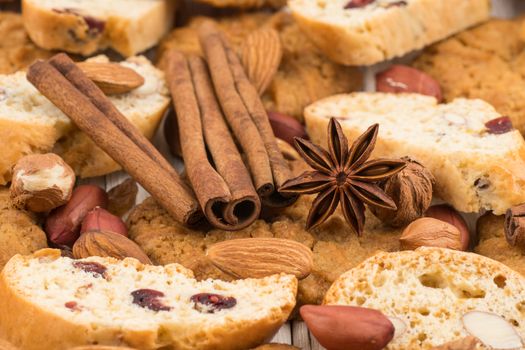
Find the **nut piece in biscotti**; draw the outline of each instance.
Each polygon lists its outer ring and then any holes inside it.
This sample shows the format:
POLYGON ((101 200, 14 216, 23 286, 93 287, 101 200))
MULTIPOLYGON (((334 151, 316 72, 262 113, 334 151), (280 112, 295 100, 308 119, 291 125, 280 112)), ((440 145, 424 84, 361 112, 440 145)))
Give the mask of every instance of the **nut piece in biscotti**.
POLYGON ((9 189, 0 186, 0 271, 12 256, 19 254, 25 255, 30 254, 40 249, 47 248, 47 243, 46 236, 42 229, 37 224, 36 217, 29 213, 15 208, 10 199, 9 189))
POLYGON ((227 282, 219 280, 196 281, 192 272, 178 264, 162 266, 145 265, 132 258, 121 260, 110 258, 94 257, 78 260, 60 256, 60 250, 45 249, 28 256, 17 255, 7 263, 0 275, 0 335, 17 346, 23 345, 24 350, 65 350, 73 347, 92 344, 146 349, 171 348, 203 350, 221 349, 244 350, 260 345, 277 331, 287 319, 295 306, 297 287, 297 280, 291 275, 279 274, 259 279, 250 279, 227 282))
MULTIPOLYGON (((10 181, 13 166, 19 159, 28 154, 53 152, 59 154, 73 169, 81 177, 101 176, 118 170, 121 168, 85 134, 77 129, 68 117, 67 117, 27 81, 23 71, 8 75, 0 75, 0 147, 2 154, 0 161, 0 185, 10 181)), ((143 85, 125 94, 109 97, 112 103, 148 138, 152 137, 170 102, 163 72, 155 68, 146 57, 132 57, 119 63, 121 66, 132 69, 146 79, 143 85)), ((109 59, 103 55, 87 60, 91 62, 109 63, 109 59)))
POLYGON ((435 177, 435 194, 460 212, 478 212, 484 209, 491 210, 496 214, 502 214, 510 207, 525 201, 525 142, 519 131, 509 128, 505 122, 500 126, 504 129, 492 127, 495 120, 497 125, 502 116, 489 104, 481 100, 459 98, 446 104, 440 104, 432 97, 416 94, 355 93, 333 96, 316 102, 305 109, 307 131, 314 144, 327 145, 325 130, 331 117, 337 118, 340 122, 344 132, 349 139, 354 139, 374 123, 380 123, 378 139, 374 152, 374 156, 393 158, 408 156, 421 162, 435 177))
MULTIPOLYGON (((380 250, 391 251, 399 250, 399 238, 401 231, 384 225, 370 213, 366 213, 366 223, 363 236, 358 237, 350 232, 342 213, 339 209, 325 223, 310 231, 305 230, 305 222, 313 199, 312 196, 302 196, 295 204, 283 211, 266 214, 266 220, 258 220, 248 227, 234 233, 221 230, 208 230, 188 227, 178 224, 160 207, 150 198, 133 209, 128 219, 129 236, 144 250, 155 264, 165 264, 177 262, 194 271, 197 279, 216 278, 224 280, 233 280, 232 276, 215 267, 206 256, 206 250, 216 243, 241 238, 281 238, 297 241, 313 251, 313 266, 311 274, 299 282, 298 304, 319 304, 330 285, 341 273, 357 265, 380 250)), ((306 167, 296 169, 296 173, 304 171, 306 167)))
POLYGON ((278 8, 282 7, 286 5, 286 0, 195 0, 198 2, 211 5, 215 7, 221 7, 219 8, 228 7, 233 7, 245 9, 249 8, 253 8, 268 7, 278 8))
MULTIPOLYGON (((228 16, 217 19, 219 28, 224 31, 230 41, 238 51, 249 35, 257 29, 269 27, 275 29, 279 34, 282 45, 283 53, 280 66, 262 97, 266 110, 286 114, 302 120, 304 107, 319 99, 333 94, 359 90, 362 83, 362 76, 356 68, 340 66, 327 59, 301 31, 288 12, 281 11, 275 14, 264 12, 228 16)), ((206 17, 194 17, 186 27, 178 28, 171 32, 161 43, 159 47, 159 64, 162 68, 166 52, 171 48, 175 48, 187 53, 202 54, 195 29, 206 17)))
POLYGON ((22 158, 17 162, 13 170, 13 175, 10 188, 10 192, 11 198, 17 207, 35 212, 46 212, 64 204, 70 199, 76 179, 74 172, 58 155, 50 153, 48 154, 39 154, 29 155, 22 158))
POLYGON ((160 38, 169 31, 173 24, 175 9, 175 2, 166 0, 153 0, 149 1, 131 0, 92 0, 88 2, 80 2, 72 0, 23 0, 22 12, 26 29, 32 40, 40 47, 50 50, 59 50, 88 56, 100 50, 111 48, 126 57, 136 54, 156 45, 160 38))
POLYGON ((493 105, 497 111, 503 115, 509 116, 514 126, 524 134, 525 130, 525 37, 522 30, 525 25, 525 20, 521 17, 514 20, 493 19, 472 29, 467 30, 426 49, 421 56, 414 61, 413 65, 429 74, 439 82, 443 91, 445 100, 450 101, 458 97, 479 98, 484 100, 493 105))
POLYGON ((25 30, 22 16, 18 14, 10 12, 0 12, 0 38, 3 38, 0 42, 0 74, 10 74, 27 67, 38 59, 48 59, 52 54, 51 52, 37 47, 29 38, 25 30))
POLYGON ((486 213, 477 220, 477 234, 479 241, 473 250, 477 253, 498 261, 517 271, 525 276, 525 250, 518 246, 511 246, 506 239, 504 224, 505 226, 505 218, 503 215, 499 216, 494 215, 491 213, 486 213))
POLYGON ((370 65, 405 54, 411 51, 421 48, 487 19, 490 14, 490 0, 464 0, 460 2, 453 0, 430 1, 424 0, 376 0, 372 1, 342 0, 319 1, 315 0, 289 0, 288 5, 301 28, 316 45, 331 59, 339 63, 349 65, 370 65))
POLYGON ((523 323, 523 311, 525 307, 525 277, 498 262, 476 254, 445 249, 424 247, 416 250, 391 253, 382 252, 367 260, 357 267, 343 274, 331 287, 323 302, 328 305, 340 305, 359 306, 378 310, 389 316, 397 317, 407 325, 405 332, 395 336, 385 349, 389 350, 423 350, 472 335, 484 343, 483 350, 502 348, 522 348, 516 345, 519 340, 525 336, 525 323, 523 323), (493 346, 512 343, 513 347, 493 346))

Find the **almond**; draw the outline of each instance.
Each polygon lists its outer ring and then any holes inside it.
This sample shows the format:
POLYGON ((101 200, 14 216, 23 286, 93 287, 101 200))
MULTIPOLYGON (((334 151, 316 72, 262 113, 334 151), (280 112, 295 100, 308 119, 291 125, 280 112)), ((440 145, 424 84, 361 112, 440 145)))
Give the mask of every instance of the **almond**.
POLYGON ((108 195, 108 211, 117 216, 121 217, 129 211, 135 204, 138 191, 138 185, 132 178, 128 178, 123 182, 109 190, 108 195))
POLYGON ((106 94, 121 94, 129 92, 134 89, 144 85, 144 78, 132 69, 116 63, 86 62, 77 63, 78 67, 106 94))
POLYGON ((395 332, 394 326, 390 320, 379 311, 361 307, 330 305, 317 306, 311 305, 305 305, 300 308, 300 313, 307 325, 309 330, 324 347, 331 350, 382 350, 393 339, 395 332))
POLYGON ((140 247, 136 243, 122 235, 117 233, 106 231, 92 231, 82 234, 73 247, 73 254, 74 258, 79 259, 86 258, 92 256, 111 257, 119 259, 123 259, 127 257, 131 257, 136 259, 145 264, 152 264, 152 262, 140 247))
POLYGON ((388 69, 376 75, 376 90, 380 92, 397 93, 417 93, 435 97, 438 102, 442 102, 443 98, 441 88, 438 82, 429 75, 417 69, 408 66, 400 65, 393 65, 388 69))
POLYGON ((290 116, 281 113, 275 112, 268 112, 268 117, 273 131, 275 136, 287 142, 291 145, 294 145, 294 141, 295 137, 304 138, 304 139, 308 138, 304 125, 302 124, 296 119, 290 116))
POLYGON ((71 198, 67 204, 52 211, 45 221, 44 231, 46 232, 48 240, 53 243, 60 246, 72 246, 79 236, 81 224, 88 212, 98 206, 104 208, 107 206, 108 197, 106 192, 98 186, 92 185, 81 185, 74 189, 71 198))
POLYGON ((207 250, 207 256, 214 265, 221 270, 229 274, 238 278, 258 278, 281 273, 292 274, 301 279, 306 277, 310 274, 313 264, 313 255, 311 251, 307 246, 292 240, 273 238, 247 238, 224 241, 213 245, 207 250))
POLYGON ((402 249, 416 249, 423 246, 445 248, 459 250, 463 250, 464 247, 462 243, 463 240, 462 235, 458 228, 446 222, 437 219, 425 217, 416 220, 406 227, 399 240, 402 249))
POLYGON ((463 326, 467 332, 478 339, 487 347, 491 349, 523 349, 523 341, 519 334, 516 330, 513 325, 500 316, 491 312, 479 311, 474 310, 466 313, 462 318, 463 326))
POLYGON ((241 60, 249 79, 254 85, 261 96, 269 85, 278 69, 282 58, 282 45, 279 34, 274 28, 262 28, 255 31, 248 36, 243 43, 241 49, 241 60))
POLYGON ((470 234, 468 226, 466 222, 463 218, 458 211, 457 211, 452 207, 446 204, 439 205, 435 205, 430 207, 425 214, 426 217, 429 217, 444 221, 458 228, 461 234, 461 250, 465 251, 468 250, 469 245, 470 241, 470 234))
POLYGON ((127 228, 125 224, 121 218, 112 214, 106 210, 100 207, 96 207, 87 214, 84 219, 81 226, 81 234, 86 232, 93 231, 108 231, 120 234, 126 237, 128 236, 128 232, 127 228))

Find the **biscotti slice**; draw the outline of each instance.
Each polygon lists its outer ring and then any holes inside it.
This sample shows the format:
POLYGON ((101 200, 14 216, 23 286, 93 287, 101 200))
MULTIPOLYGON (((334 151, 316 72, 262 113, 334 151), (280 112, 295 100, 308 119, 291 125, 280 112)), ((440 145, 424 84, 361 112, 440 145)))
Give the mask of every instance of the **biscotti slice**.
POLYGON ((216 280, 195 281, 191 271, 177 264, 161 266, 144 265, 131 258, 120 260, 98 257, 76 260, 60 256, 60 250, 44 249, 31 256, 16 255, 7 263, 0 277, 0 336, 25 350, 59 350, 85 344, 118 345, 133 347, 141 350, 158 349, 237 349, 242 350, 254 347, 273 335, 287 319, 295 304, 297 281, 293 275, 275 275, 260 279, 250 279, 227 282, 216 280))
POLYGON ((53 49, 85 55, 90 55, 100 50, 111 48, 126 57, 134 55, 154 46, 160 39, 173 25, 176 1, 171 0, 24 0, 22 4, 22 12, 26 29, 30 37, 38 46, 49 50, 53 49))
POLYGON ((408 0, 404 1, 390 0, 289 0, 288 3, 297 22, 314 43, 330 58, 339 63, 349 65, 371 65, 421 48, 468 27, 487 19, 490 13, 490 0, 408 0))
MULTIPOLYGON (((341 276, 331 287, 325 297, 324 303, 330 305, 345 305, 360 306, 379 310, 389 317, 396 317, 396 335, 386 349, 391 350, 412 350, 427 349, 468 336, 467 328, 477 337, 484 335, 492 337, 503 330, 494 325, 503 324, 515 340, 525 336, 525 279, 521 275, 500 263, 476 254, 438 248, 419 248, 419 250, 390 253, 379 253, 341 276)), ((516 350, 523 346, 514 346, 516 350)), ((510 349, 510 347, 493 347, 501 348, 510 349)), ((487 350, 492 347, 481 347, 487 350)))
POLYGON ((396 157, 409 156, 418 160, 433 173, 436 180, 435 194, 462 212, 477 212, 483 209, 491 210, 496 214, 502 214, 511 206, 525 202, 525 141, 517 129, 499 134, 492 133, 485 124, 502 116, 492 106, 481 100, 457 99, 447 104, 438 104, 436 98, 415 94, 357 93, 333 96, 316 102, 305 109, 305 117, 308 133, 314 142, 327 145, 326 132, 330 117, 337 118, 350 141, 356 138, 375 122, 380 124, 377 145, 374 152, 375 157, 396 157))
MULTIPOLYGON (((75 170, 76 174, 82 177, 88 177, 104 175, 120 169, 118 165, 105 153, 93 143, 87 135, 75 128, 71 120, 43 96, 26 80, 25 72, 18 72, 10 75, 0 75, 0 148, 2 156, 0 160, 0 184, 4 184, 10 180, 12 167, 18 159, 28 154, 54 151, 62 156, 67 163, 75 170)), ((108 96, 114 105, 147 137, 152 137, 170 101, 163 73, 155 68, 146 58, 141 56, 129 58, 119 64, 134 70, 145 79, 145 83, 138 88, 124 94, 108 96)), ((88 61, 109 62, 106 56, 98 56, 88 61)))
POLYGON ((196 0, 197 2, 208 4, 212 6, 221 8, 228 7, 233 7, 245 9, 252 8, 269 7, 278 8, 282 7, 286 5, 286 0, 196 0))

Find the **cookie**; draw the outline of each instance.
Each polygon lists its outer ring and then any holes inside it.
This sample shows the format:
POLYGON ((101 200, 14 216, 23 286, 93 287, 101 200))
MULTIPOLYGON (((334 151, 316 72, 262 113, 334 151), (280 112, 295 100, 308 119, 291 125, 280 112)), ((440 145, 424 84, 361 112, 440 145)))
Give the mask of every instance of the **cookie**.
POLYGON ((474 249, 475 252, 500 262, 515 270, 525 276, 525 252, 518 247, 509 245, 505 237, 504 226, 504 215, 498 216, 494 215, 491 213, 487 213, 478 219, 477 226, 477 234, 480 241, 474 249))
POLYGON ((444 41, 427 48, 420 57, 416 59, 413 65, 434 77, 441 85, 445 100, 450 101, 457 97, 480 98, 492 104, 499 113, 510 117, 514 126, 523 133, 525 132, 525 23, 522 18, 514 20, 493 19, 488 22, 454 36, 444 41))
POLYGON ((10 200, 9 190, 4 187, 0 187, 0 271, 11 257, 17 254, 30 254, 40 249, 47 248, 47 242, 46 235, 36 223, 36 218, 27 212, 14 208, 10 200))
MULTIPOLYGON (((362 77, 356 68, 345 67, 334 63, 327 59, 308 39, 302 32, 288 13, 282 12, 274 14, 263 12, 224 17, 218 20, 219 26, 226 34, 233 45, 238 49, 248 34, 261 27, 265 26, 275 28, 279 33, 283 48, 283 55, 279 69, 270 85, 262 97, 265 107, 269 110, 291 115, 302 121, 303 108, 319 99, 336 93, 353 91, 361 89, 362 77)), ((178 49, 186 53, 197 54, 201 52, 195 28, 207 18, 205 17, 195 17, 186 27, 178 28, 171 32, 159 46, 159 64, 162 68, 166 51, 172 48, 178 49)))
POLYGON ((0 74, 9 74, 25 68, 38 59, 45 59, 50 57, 52 53, 49 51, 41 49, 31 42, 25 30, 22 18, 20 15, 8 12, 0 12, 0 38, 3 38, 0 42, 0 74))

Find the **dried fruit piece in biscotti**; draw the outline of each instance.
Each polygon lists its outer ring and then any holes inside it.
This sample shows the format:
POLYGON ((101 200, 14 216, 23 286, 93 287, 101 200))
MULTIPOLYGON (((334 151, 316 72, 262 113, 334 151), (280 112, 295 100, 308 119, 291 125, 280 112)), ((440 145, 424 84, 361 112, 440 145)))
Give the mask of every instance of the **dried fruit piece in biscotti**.
POLYGON ((297 279, 290 275, 279 274, 259 279, 249 279, 230 282, 209 279, 200 281, 195 280, 191 271, 177 264, 170 264, 163 266, 144 265, 135 259, 118 260, 111 258, 94 257, 78 260, 62 257, 58 250, 47 249, 30 256, 18 255, 11 259, 0 275, 0 332, 16 345, 23 345, 26 350, 49 349, 63 349, 92 344, 105 345, 121 345, 140 349, 177 348, 202 350, 223 349, 241 350, 253 348, 272 336, 288 318, 295 305, 295 297, 297 290, 297 279), (54 327, 43 327, 50 323, 54 327))
POLYGON ((375 157, 400 157, 407 156, 416 159, 432 173, 436 180, 434 188, 435 194, 461 212, 478 212, 483 209, 491 210, 497 215, 502 214, 511 206, 525 202, 525 141, 517 129, 495 135, 487 130, 486 123, 502 116, 492 106, 481 100, 464 99, 460 98, 446 104, 438 104, 435 98, 418 94, 357 93, 334 96, 317 101, 305 109, 305 117, 308 134, 314 143, 326 145, 328 140, 324 132, 332 116, 339 120, 344 132, 349 139, 357 138, 371 123, 379 123, 380 127, 377 144, 374 153, 375 157))

